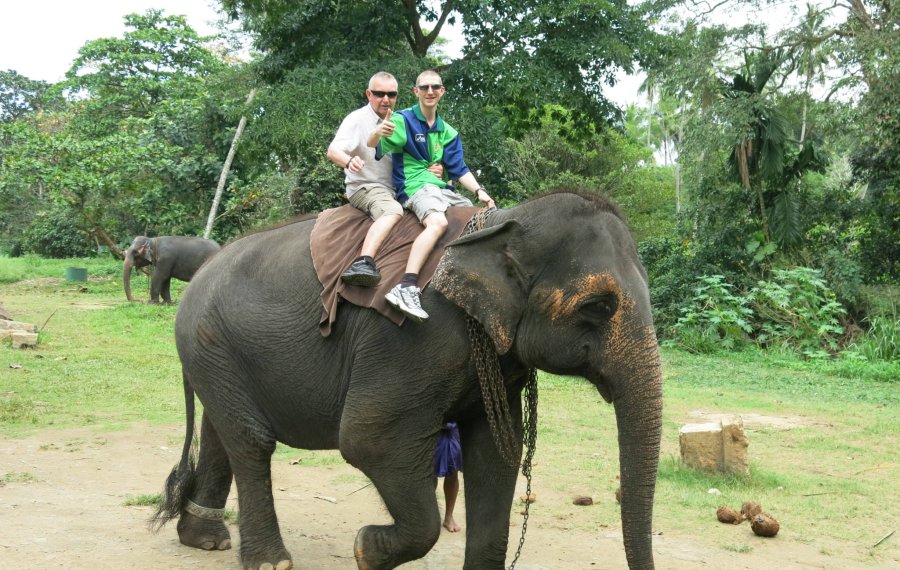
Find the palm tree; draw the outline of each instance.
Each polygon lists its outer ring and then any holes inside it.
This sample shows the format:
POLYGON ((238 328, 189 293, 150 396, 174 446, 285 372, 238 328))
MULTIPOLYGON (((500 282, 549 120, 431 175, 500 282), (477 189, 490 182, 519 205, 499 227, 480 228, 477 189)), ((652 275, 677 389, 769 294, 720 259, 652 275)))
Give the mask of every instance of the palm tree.
POLYGON ((724 97, 739 111, 735 115, 742 124, 732 124, 739 134, 729 158, 732 174, 748 191, 755 190, 758 202, 763 232, 767 239, 771 239, 765 198, 766 182, 781 178, 788 141, 787 120, 766 94, 766 85, 783 61, 781 51, 763 51, 757 58, 746 57, 743 72, 735 75, 730 83, 723 82, 724 97))
POLYGON ((797 58, 796 64, 797 70, 804 78, 801 129, 799 142, 802 146, 806 139, 808 106, 810 99, 810 90, 814 79, 820 82, 822 78, 822 70, 829 60, 830 54, 824 45, 822 28, 824 21, 824 13, 811 4, 808 3, 806 16, 796 32, 798 36, 795 50, 797 58))

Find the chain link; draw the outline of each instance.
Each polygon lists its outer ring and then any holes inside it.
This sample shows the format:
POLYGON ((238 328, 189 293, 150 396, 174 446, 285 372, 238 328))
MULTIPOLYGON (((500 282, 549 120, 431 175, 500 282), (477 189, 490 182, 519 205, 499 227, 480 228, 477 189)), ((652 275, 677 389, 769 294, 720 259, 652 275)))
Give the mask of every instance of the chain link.
MULTIPOLYGON (((467 330, 484 403, 486 416, 496 446, 502 458, 511 466, 517 463, 516 455, 517 443, 506 392, 506 387, 495 348, 492 341, 482 325, 471 316, 467 316, 467 330)), ((526 497, 521 536, 517 549, 508 570, 513 570, 520 556, 525 541, 531 501, 532 463, 536 447, 537 427, 537 409, 538 391, 536 370, 530 367, 524 390, 525 396, 523 404, 523 442, 526 451, 521 465, 522 473, 526 479, 526 497)), ((494 209, 481 209, 469 220, 461 235, 465 235, 483 228, 486 219, 494 209)))

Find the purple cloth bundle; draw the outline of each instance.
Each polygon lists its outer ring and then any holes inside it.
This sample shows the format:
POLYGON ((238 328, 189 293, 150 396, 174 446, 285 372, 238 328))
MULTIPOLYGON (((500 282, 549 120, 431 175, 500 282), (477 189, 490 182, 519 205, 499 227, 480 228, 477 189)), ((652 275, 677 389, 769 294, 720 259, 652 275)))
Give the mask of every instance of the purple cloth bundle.
POLYGON ((456 472, 462 470, 462 453, 458 428, 456 422, 449 422, 442 428, 436 448, 433 462, 434 466, 434 475, 437 477, 446 477, 452 475, 456 472))

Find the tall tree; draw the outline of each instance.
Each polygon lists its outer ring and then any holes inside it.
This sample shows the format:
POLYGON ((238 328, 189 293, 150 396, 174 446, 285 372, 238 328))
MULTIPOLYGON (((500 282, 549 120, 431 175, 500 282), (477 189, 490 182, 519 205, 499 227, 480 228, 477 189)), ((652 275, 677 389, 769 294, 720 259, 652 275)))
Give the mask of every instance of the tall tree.
MULTIPOLYGON (((127 15, 124 37, 91 40, 82 47, 65 81, 52 87, 54 91, 70 96, 64 112, 31 114, 11 131, 17 142, 4 151, 0 168, 0 193, 28 195, 47 193, 41 206, 65 213, 67 220, 100 242, 112 247, 138 233, 164 233, 199 234, 228 145, 228 129, 234 125, 222 115, 232 102, 226 98, 210 99, 211 78, 227 69, 180 16, 166 16, 154 9, 143 15, 127 15)), ((247 91, 238 95, 238 108, 247 91)))
POLYGON ((144 14, 130 14, 125 16, 126 30, 121 38, 102 38, 89 41, 82 47, 66 75, 66 80, 54 87, 58 90, 74 94, 85 101, 83 110, 80 114, 82 128, 101 134, 115 130, 117 122, 129 117, 146 118, 159 111, 162 102, 195 100, 203 89, 203 78, 223 70, 225 66, 214 53, 204 46, 204 40, 187 23, 183 17, 165 15, 159 10, 149 10, 144 14))
POLYGON ((10 122, 19 118, 28 113, 40 110, 45 106, 47 94, 50 85, 43 81, 30 79, 12 70, 0 71, 0 122, 10 122))
POLYGON ((539 123, 539 114, 530 113, 546 102, 560 104, 594 120, 608 122, 619 118, 617 107, 604 96, 602 86, 613 83, 618 70, 631 71, 635 62, 649 65, 662 42, 644 20, 645 12, 623 0, 498 0, 491 2, 468 0, 373 0, 365 3, 354 0, 223 0, 223 7, 256 35, 257 46, 265 56, 262 66, 270 79, 280 77, 296 66, 311 66, 324 59, 336 65, 362 57, 397 57, 406 53, 422 60, 421 68, 440 64, 446 80, 456 90, 479 96, 483 104, 505 107, 525 122, 524 129, 539 123), (426 57, 447 22, 460 24, 465 43, 462 57, 450 62, 432 62, 426 57))

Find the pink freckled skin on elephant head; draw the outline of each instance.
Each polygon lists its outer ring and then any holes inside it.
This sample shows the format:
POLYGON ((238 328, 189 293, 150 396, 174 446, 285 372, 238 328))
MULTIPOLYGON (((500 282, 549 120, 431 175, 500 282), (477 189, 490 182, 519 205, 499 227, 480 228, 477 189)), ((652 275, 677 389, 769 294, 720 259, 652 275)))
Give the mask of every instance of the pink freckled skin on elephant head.
POLYGON ((608 273, 586 275, 578 279, 573 285, 574 293, 568 295, 561 289, 557 288, 552 290, 547 297, 546 305, 548 314, 553 321, 571 317, 579 304, 583 299, 591 295, 604 294, 613 294, 618 300, 622 308, 627 310, 635 303, 623 294, 615 279, 608 273))

